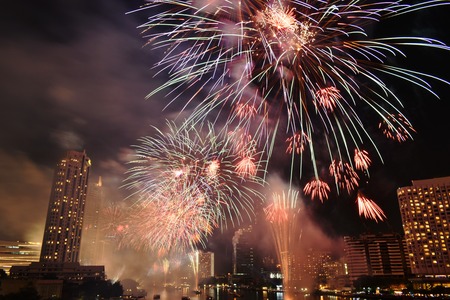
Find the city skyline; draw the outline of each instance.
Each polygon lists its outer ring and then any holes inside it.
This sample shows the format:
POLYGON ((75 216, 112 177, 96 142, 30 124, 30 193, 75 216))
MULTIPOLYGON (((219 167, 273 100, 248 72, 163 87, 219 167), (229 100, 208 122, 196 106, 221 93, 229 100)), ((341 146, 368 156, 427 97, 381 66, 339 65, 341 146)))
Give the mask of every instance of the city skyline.
MULTIPOLYGON (((138 138, 153 133, 149 125, 164 126, 166 118, 177 118, 178 112, 173 106, 161 116, 167 99, 145 100, 145 96, 158 84, 159 79, 153 79, 151 67, 157 55, 148 48, 141 48, 145 42, 136 28, 141 22, 142 14, 125 14, 140 4, 116 0, 113 4, 81 2, 60 7, 56 1, 50 1, 44 5, 32 4, 8 4, 13 17, 1 18, 6 42, 1 48, 0 64, 4 80, 0 85, 3 108, 0 114, 2 129, 0 137, 0 196, 2 207, 0 215, 0 240, 19 240, 41 241, 42 237, 53 169, 58 158, 67 150, 87 150, 93 162, 93 178, 102 176, 105 188, 109 188, 109 195, 119 202, 125 198, 127 192, 120 188, 133 146, 138 138), (33 15, 24 14, 22 5, 32 5, 33 15), (29 208, 30 214, 23 207, 29 208)), ((396 188, 409 185, 412 180, 450 176, 449 142, 444 134, 450 130, 446 117, 450 107, 449 87, 435 83, 437 93, 443 98, 438 100, 421 91, 403 92, 408 99, 406 109, 417 132, 414 136, 415 140, 400 144, 387 141, 381 147, 384 163, 375 160, 365 191, 384 209, 388 219, 383 223, 360 219, 350 199, 338 199, 334 195, 322 205, 305 198, 311 219, 329 235, 348 233, 366 228, 384 229, 390 227, 400 231, 400 215, 396 198, 396 188)), ((431 24, 430 12, 421 12, 419 17, 410 21, 408 31, 424 31, 445 42, 450 43, 446 34, 448 19, 435 18, 431 24)), ((417 61, 420 70, 434 64, 440 66, 432 73, 447 79, 448 61, 439 59, 446 53, 435 52, 422 62, 417 61)), ((412 57, 419 60, 421 56, 413 53, 412 57)), ((213 241, 219 249, 220 240, 213 241)), ((450 9, 444 6, 442 14, 450 9)), ((401 83, 398 90, 405 89, 401 83)))

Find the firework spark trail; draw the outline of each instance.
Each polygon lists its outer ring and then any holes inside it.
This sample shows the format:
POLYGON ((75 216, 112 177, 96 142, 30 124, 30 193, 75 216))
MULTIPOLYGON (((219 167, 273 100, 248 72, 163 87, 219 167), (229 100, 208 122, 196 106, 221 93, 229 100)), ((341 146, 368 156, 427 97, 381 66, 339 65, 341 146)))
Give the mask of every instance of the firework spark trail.
POLYGON ((264 209, 266 219, 270 224, 272 233, 275 243, 278 259, 281 265, 281 269, 283 276, 283 286, 286 290, 286 294, 291 286, 292 272, 295 272, 295 268, 292 268, 292 264, 296 261, 296 254, 299 248, 302 230, 300 226, 300 206, 298 192, 299 191, 289 190, 281 194, 275 193, 273 194, 271 203, 264 209))
POLYGON ((181 129, 169 121, 167 134, 157 130, 155 137, 144 137, 136 148, 136 158, 132 163, 125 186, 132 191, 131 196, 137 196, 136 214, 140 215, 137 222, 130 221, 127 240, 129 244, 139 248, 151 247, 163 251, 178 248, 195 249, 196 244, 203 244, 214 228, 243 220, 245 214, 251 217, 253 213, 253 203, 262 197, 256 189, 263 182, 257 173, 261 169, 260 160, 256 160, 242 170, 239 163, 242 158, 241 152, 235 152, 236 148, 228 133, 216 134, 210 125, 205 132, 186 125, 181 129))
POLYGON ((372 200, 366 197, 359 192, 357 198, 356 202, 357 202, 359 213, 360 216, 363 216, 368 219, 372 219, 378 222, 378 220, 382 221, 387 218, 386 217, 382 209, 372 200))
POLYGON ((363 150, 355 149, 354 154, 354 160, 356 169, 364 171, 367 171, 369 167, 371 164, 371 160, 366 150, 363 150))
POLYGON ((194 285, 195 289, 197 289, 199 285, 199 253, 197 249, 196 251, 192 251, 189 255, 188 254, 190 262, 192 269, 192 270, 194 277, 194 285))

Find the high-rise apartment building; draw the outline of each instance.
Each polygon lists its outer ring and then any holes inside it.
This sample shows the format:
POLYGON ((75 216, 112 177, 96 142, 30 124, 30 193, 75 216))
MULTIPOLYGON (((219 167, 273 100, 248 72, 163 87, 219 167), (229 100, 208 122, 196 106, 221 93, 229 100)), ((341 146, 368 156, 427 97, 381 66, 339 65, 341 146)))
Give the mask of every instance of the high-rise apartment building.
POLYGON ((397 194, 408 253, 412 271, 413 274, 421 276, 450 276, 450 231, 449 227, 450 217, 450 177, 438 178, 412 181, 412 186, 402 187, 397 190, 397 194))
POLYGON ((344 237, 346 258, 347 262, 348 272, 351 282, 362 276, 371 276, 404 278, 410 274, 410 269, 406 255, 404 239, 400 235, 394 234, 367 234, 357 237, 344 237))
POLYGON ((252 275, 254 271, 254 249, 252 229, 252 225, 245 228, 238 229, 235 233, 232 239, 233 247, 233 274, 252 275))
POLYGON ((198 274, 199 280, 206 280, 211 278, 214 277, 214 253, 212 252, 205 252, 201 251, 200 253, 199 251, 199 263, 198 274))
POLYGON ((54 175, 45 227, 41 253, 40 262, 52 262, 56 263, 79 262, 80 244, 88 184, 89 172, 91 166, 91 162, 85 152, 68 151, 65 156, 57 165, 54 175))
POLYGON ((91 163, 85 152, 68 151, 63 159, 58 163, 54 175, 43 239, 39 262, 32 262, 28 265, 15 265, 10 268, 10 279, 39 279, 41 283, 41 293, 46 300, 49 294, 61 298, 63 282, 80 282, 84 280, 105 280, 105 267, 98 265, 80 265, 79 256, 82 230, 90 167, 91 163), (50 291, 45 280, 49 278, 60 280, 50 291))

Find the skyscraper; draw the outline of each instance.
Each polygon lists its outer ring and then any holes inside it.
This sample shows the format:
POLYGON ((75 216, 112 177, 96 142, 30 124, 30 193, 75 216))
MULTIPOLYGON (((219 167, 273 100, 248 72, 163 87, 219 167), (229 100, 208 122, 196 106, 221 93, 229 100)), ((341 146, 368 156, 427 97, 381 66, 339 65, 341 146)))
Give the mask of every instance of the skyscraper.
POLYGON ((412 186, 402 187, 397 190, 397 194, 408 253, 412 271, 413 274, 421 276, 439 276, 450 277, 450 231, 449 227, 450 217, 450 177, 438 178, 412 181, 412 186))
POLYGON ((239 274, 252 275, 254 271, 254 250, 252 229, 252 225, 250 225, 246 228, 238 229, 235 233, 232 239, 233 247, 233 274, 235 275, 239 274))
MULTIPOLYGON (((10 277, 14 279, 43 279, 52 278, 62 280, 66 282, 80 282, 84 280, 105 280, 105 266, 93 265, 81 266, 79 262, 79 256, 85 206, 91 162, 85 152, 68 151, 65 156, 57 165, 55 170, 48 209, 40 258, 39 262, 33 262, 27 266, 12 266, 10 270, 10 277)), ((58 291, 54 295, 61 298, 62 282, 56 283, 58 291)), ((47 290, 45 279, 42 283, 47 290)))
POLYGON ((79 255, 85 204, 87 193, 89 172, 91 163, 85 152, 68 151, 65 156, 57 165, 54 175, 45 227, 41 253, 40 262, 52 262, 56 263, 79 262, 79 255))

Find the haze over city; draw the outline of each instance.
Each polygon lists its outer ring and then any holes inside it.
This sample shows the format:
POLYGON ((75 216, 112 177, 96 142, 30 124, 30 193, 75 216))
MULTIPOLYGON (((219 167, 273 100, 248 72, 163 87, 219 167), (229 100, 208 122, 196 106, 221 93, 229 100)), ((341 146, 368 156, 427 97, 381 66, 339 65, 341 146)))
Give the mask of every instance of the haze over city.
MULTIPOLYGON (((154 126, 163 130, 168 119, 182 121, 189 111, 181 111, 182 103, 165 107, 169 100, 161 93, 146 100, 146 95, 164 83, 164 78, 155 76, 156 70, 152 68, 162 54, 162 50, 146 47, 138 26, 146 21, 146 11, 126 14, 140 5, 139 1, 71 1, 63 3, 50 0, 38 3, 31 1, 7 4, 0 14, 0 29, 3 39, 0 49, 0 94, 2 105, 0 112, 0 214, 0 240, 42 241, 54 167, 67 150, 85 150, 92 160, 91 180, 101 176, 108 200, 125 205, 129 191, 122 188, 133 152, 139 138, 155 134, 154 126)), ((450 109, 450 88, 445 83, 432 81, 432 89, 439 95, 439 99, 424 91, 401 82, 389 83, 402 99, 409 119, 415 128, 412 139, 401 143, 375 138, 384 161, 374 157, 368 178, 360 188, 382 208, 387 218, 384 222, 360 218, 353 198, 332 194, 323 202, 303 196, 303 238, 305 247, 320 247, 332 249, 341 236, 365 232, 402 231, 399 208, 396 193, 397 188, 410 185, 411 180, 450 176, 450 150, 448 113, 450 109)), ((404 34, 426 35, 449 44, 448 19, 449 6, 418 13, 397 23, 373 28, 374 32, 400 31, 404 34)), ((448 80, 449 60, 444 58, 448 53, 434 49, 412 50, 404 63, 413 68, 448 80)), ((220 272, 230 271, 231 236, 236 228, 230 227, 216 231, 206 244, 207 249, 216 252, 220 272)), ((284 159, 285 151, 275 151, 268 181, 273 183, 270 191, 261 189, 267 194, 287 186, 289 160, 284 159)), ((134 249, 122 250, 116 270, 145 273, 149 267, 135 271, 143 266, 134 249)), ((260 233, 262 245, 271 243, 270 236, 260 233)), ((375 131, 378 124, 374 124, 370 131, 375 131)), ((241 224, 248 224, 251 220, 245 219, 241 224)))

